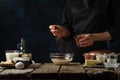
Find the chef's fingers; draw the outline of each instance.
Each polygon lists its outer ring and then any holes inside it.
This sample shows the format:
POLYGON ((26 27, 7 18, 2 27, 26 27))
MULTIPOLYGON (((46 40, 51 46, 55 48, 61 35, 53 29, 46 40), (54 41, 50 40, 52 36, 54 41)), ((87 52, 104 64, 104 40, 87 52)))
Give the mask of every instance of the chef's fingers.
POLYGON ((54 30, 56 25, 50 25, 49 27, 50 31, 52 28, 54 30))
POLYGON ((78 37, 80 43, 81 42, 86 41, 90 39, 90 35, 88 34, 83 34, 78 37))

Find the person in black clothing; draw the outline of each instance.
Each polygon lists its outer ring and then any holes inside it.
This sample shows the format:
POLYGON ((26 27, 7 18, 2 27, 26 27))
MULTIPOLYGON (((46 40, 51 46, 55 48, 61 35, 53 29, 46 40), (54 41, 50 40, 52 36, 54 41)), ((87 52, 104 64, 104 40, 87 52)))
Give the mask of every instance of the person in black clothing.
POLYGON ((118 2, 117 4, 116 0, 110 1, 112 0, 68 0, 66 5, 65 8, 63 16, 61 25, 50 25, 49 28, 52 33, 56 38, 59 41, 61 41, 62 47, 60 47, 60 51, 65 52, 70 52, 75 53, 74 61, 78 61, 83 62, 84 60, 82 59, 84 59, 82 55, 87 52, 94 50, 102 50, 109 49, 108 46, 107 42, 111 40, 114 40, 118 38, 119 31, 119 27, 120 23, 117 20, 119 20, 120 16, 118 18, 118 16, 120 12, 117 8, 119 7, 118 2), (76 36, 77 38, 77 43, 76 40, 76 36), (117 12, 118 14, 114 13, 117 12), (118 22, 113 21, 115 20, 118 22))

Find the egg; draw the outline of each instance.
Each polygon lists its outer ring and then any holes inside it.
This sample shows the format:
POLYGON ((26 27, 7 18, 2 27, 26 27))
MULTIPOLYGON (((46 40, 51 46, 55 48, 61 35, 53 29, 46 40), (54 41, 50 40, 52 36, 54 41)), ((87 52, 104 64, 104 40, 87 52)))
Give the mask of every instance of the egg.
POLYGON ((15 64, 15 68, 19 69, 23 69, 25 66, 23 62, 18 62, 15 64))

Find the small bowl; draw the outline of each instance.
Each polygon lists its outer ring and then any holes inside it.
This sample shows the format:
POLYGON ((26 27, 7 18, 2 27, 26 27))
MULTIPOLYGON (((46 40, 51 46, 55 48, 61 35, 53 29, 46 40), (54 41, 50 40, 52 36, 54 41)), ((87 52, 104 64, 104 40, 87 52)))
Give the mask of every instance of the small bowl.
POLYGON ((118 63, 112 64, 114 63, 104 62, 104 65, 106 69, 110 69, 115 70, 119 67, 120 64, 118 63))
POLYGON ((67 64, 71 63, 71 62, 73 59, 73 53, 50 53, 50 57, 52 62, 55 64, 59 64, 59 65, 63 64, 67 64))

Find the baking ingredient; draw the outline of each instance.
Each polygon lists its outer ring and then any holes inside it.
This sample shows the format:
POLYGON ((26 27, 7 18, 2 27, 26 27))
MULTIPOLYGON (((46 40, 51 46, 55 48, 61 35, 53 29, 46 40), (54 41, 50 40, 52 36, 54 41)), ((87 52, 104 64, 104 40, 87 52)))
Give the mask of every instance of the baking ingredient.
POLYGON ((15 64, 15 68, 19 69, 23 69, 25 66, 23 62, 18 62, 15 64))
POLYGON ((85 60, 85 65, 94 66, 99 62, 96 60, 85 60))
POLYGON ((52 59, 52 62, 55 64, 68 64, 72 61, 69 59, 52 59))

